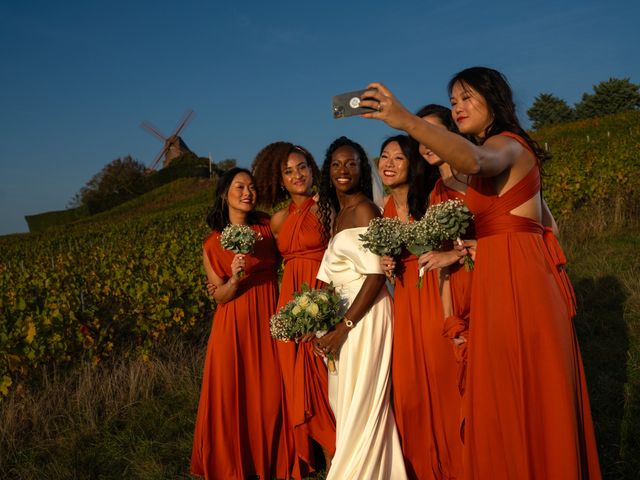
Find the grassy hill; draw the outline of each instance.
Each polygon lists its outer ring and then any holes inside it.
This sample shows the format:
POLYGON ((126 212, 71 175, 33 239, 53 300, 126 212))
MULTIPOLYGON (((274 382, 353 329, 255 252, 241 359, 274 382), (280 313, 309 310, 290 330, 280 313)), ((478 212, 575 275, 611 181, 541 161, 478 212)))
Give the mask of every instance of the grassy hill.
MULTIPOLYGON (((213 197, 213 186, 209 180, 179 179, 106 212, 36 234, 0 237, 0 478, 186 478, 205 346, 213 308, 204 291, 200 244, 209 231, 203 220, 213 197)), ((580 310, 575 322, 582 349, 605 479, 635 478, 640 468, 640 255, 639 184, 640 174, 640 112, 556 126, 535 133, 535 138, 555 155, 545 166, 544 194, 558 218, 580 310)))

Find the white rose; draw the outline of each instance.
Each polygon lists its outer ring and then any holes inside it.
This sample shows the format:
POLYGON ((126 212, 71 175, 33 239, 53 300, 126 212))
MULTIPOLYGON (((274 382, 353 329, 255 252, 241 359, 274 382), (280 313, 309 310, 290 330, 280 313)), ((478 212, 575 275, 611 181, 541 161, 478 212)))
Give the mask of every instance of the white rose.
POLYGON ((317 304, 315 303, 311 303, 307 309, 307 311, 312 317, 316 317, 317 316, 319 312, 319 308, 317 304))
POLYGON ((291 313, 295 316, 299 315, 301 312, 301 308, 297 305, 295 306, 294 306, 291 313))
POLYGON ((307 307, 308 303, 309 305, 309 300, 307 296, 302 296, 298 298, 297 304, 301 307, 307 307))

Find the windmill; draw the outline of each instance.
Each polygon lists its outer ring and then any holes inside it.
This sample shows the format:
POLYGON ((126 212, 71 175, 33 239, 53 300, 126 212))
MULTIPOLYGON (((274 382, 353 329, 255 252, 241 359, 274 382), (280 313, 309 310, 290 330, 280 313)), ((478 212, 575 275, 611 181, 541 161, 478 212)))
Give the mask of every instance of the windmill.
POLYGON ((164 145, 160 152, 155 158, 151 164, 150 169, 155 169, 164 156, 163 168, 168 166, 171 161, 176 158, 187 153, 193 153, 179 135, 182 130, 187 126, 194 114, 193 110, 188 110, 183 116, 173 134, 167 137, 160 133, 157 128, 147 121, 142 122, 141 127, 164 142, 164 145))

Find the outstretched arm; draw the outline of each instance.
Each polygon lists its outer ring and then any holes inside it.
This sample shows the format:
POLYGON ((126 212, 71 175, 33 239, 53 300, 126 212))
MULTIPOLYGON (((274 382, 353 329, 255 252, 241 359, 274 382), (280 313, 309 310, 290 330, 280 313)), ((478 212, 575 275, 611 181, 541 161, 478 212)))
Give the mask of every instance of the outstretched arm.
POLYGON ((517 143, 507 138, 495 136, 490 138, 481 146, 476 145, 459 135, 434 126, 409 112, 382 83, 371 83, 368 90, 362 95, 361 106, 374 108, 376 111, 364 114, 363 117, 381 120, 394 128, 402 130, 434 152, 457 171, 466 174, 484 176, 496 176, 511 167, 517 159, 522 147, 517 143))

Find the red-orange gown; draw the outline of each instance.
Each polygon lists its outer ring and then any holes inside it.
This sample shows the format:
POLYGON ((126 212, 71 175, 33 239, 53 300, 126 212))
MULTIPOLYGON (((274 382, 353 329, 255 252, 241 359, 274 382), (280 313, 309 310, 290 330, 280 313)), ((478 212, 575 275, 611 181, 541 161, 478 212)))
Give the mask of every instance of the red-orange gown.
MULTIPOLYGON (((277 282, 276 267, 279 257, 267 218, 261 218, 260 223, 251 227, 262 235, 263 239, 257 242, 253 253, 245 256, 245 272, 234 299, 217 306, 209 339, 205 361, 202 386, 195 428, 190 473, 207 479, 244 480, 253 474, 265 479, 270 479, 285 468, 282 455, 278 466, 278 454, 284 443, 282 427, 281 376, 275 344, 270 335, 269 318, 275 311, 277 299, 277 282)), ((204 241, 204 248, 213 269, 220 278, 226 281, 231 275, 231 264, 234 253, 220 247, 220 232, 214 232, 204 241)))
MULTIPOLYGON (((509 213, 540 191, 540 174, 537 165, 519 182, 500 196, 496 195, 493 179, 474 178, 466 194, 467 205, 474 214, 478 242, 471 297, 470 340, 468 348, 468 373, 464 404, 466 415, 464 438, 465 476, 470 479, 537 479, 597 479, 601 477, 587 391, 578 343, 556 264, 543 240, 543 226, 536 221, 509 213)), ((512 134, 506 134, 527 147, 523 139, 512 134)))
MULTIPOLYGON (((392 368, 393 402, 395 417, 401 441, 407 474, 410 479, 451 479, 462 478, 462 446, 459 432, 461 400, 457 385, 457 364, 450 340, 443 336, 444 319, 439 287, 439 273, 435 271, 425 272, 421 290, 416 287, 419 272, 417 256, 405 252, 397 262, 394 296, 394 330, 392 368)), ((383 215, 387 217, 397 217, 397 211, 391 197, 386 204, 383 215)))
MULTIPOLYGON (((281 342, 276 342, 284 382, 285 426, 287 433, 287 448, 291 473, 294 478, 302 478, 317 467, 313 454, 314 446, 310 439, 314 440, 332 455, 335 450, 335 419, 328 400, 328 382, 327 369, 321 357, 314 355, 311 343, 281 342)), ((322 228, 315 214, 310 209, 315 203, 311 197, 298 207, 292 201, 288 208, 288 215, 280 229, 277 240, 277 246, 284 260, 284 269, 281 282, 278 309, 282 307, 293 298, 293 293, 301 290, 304 282, 311 288, 320 288, 325 284, 315 278, 328 242, 322 239, 322 228)))
MULTIPOLYGON (((456 263, 447 268, 451 293, 452 309, 452 314, 444 320, 443 335, 450 340, 460 336, 465 337, 469 342, 469 326, 472 271, 467 271, 463 265, 456 263)), ((460 200, 465 201, 465 195, 445 185, 442 179, 438 179, 430 195, 430 206, 450 200, 460 200)), ((457 346, 451 342, 458 365, 458 387, 460 394, 464 394, 466 376, 467 356, 467 342, 457 346)), ((475 237, 472 224, 465 233, 464 238, 471 239, 475 237)))

